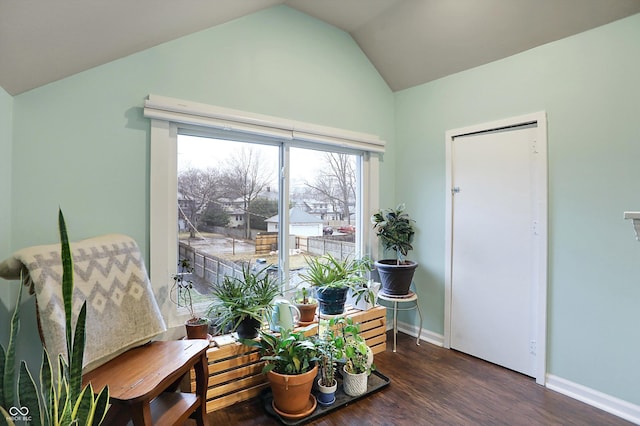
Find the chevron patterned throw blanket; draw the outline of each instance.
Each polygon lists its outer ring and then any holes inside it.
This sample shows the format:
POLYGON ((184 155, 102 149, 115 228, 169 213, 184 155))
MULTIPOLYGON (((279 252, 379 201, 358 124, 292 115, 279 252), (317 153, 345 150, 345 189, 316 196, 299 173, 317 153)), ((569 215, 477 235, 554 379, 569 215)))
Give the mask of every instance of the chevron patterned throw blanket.
MULTIPOLYGON (((136 242, 128 236, 112 234, 71 243, 74 268, 74 324, 83 302, 87 300, 86 344, 83 364, 86 372, 104 363, 130 348, 143 344, 164 331, 166 327, 154 298, 145 266, 136 242)), ((60 248, 60 244, 31 247, 17 251, 13 256, 0 264, 0 276, 10 279, 19 279, 21 270, 29 273, 24 282, 36 296, 44 343, 53 362, 59 352, 66 355, 65 336, 64 305, 62 299, 62 269, 60 248)))

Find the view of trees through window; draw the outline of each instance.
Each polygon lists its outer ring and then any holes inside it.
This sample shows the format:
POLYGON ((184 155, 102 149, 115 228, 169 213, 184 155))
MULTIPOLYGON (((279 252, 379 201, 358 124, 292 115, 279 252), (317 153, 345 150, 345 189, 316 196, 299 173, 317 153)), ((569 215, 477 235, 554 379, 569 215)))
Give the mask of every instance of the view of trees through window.
MULTIPOLYGON (((281 146, 178 135, 178 231, 179 257, 191 259, 194 267, 196 289, 204 293, 210 283, 217 283, 225 275, 238 273, 247 262, 254 268, 269 267, 273 273, 281 273, 279 262, 279 228, 280 202, 279 179, 281 175, 279 163, 281 146)), ((297 274, 305 268, 305 257, 329 253, 338 258, 355 255, 358 227, 356 198, 358 193, 358 155, 294 147, 290 149, 288 209, 289 227, 287 234, 289 246, 288 256, 290 287, 297 285, 297 274)))

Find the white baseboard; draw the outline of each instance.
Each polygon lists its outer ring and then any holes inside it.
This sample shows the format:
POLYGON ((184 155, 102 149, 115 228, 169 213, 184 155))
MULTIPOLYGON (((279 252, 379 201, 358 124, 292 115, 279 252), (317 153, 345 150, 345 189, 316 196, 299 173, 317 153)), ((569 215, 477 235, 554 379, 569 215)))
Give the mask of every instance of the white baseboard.
MULTIPOLYGON (((442 335, 423 328, 420 334, 420 340, 433 344, 440 347, 444 347, 444 336, 442 335)), ((420 330, 416 325, 410 324, 404 322, 398 321, 398 331, 409 335, 417 338, 420 330)), ((388 321, 387 326, 387 330, 391 330, 393 327, 392 321, 388 321)))
POLYGON ((590 405, 629 421, 636 424, 640 425, 640 406, 631 403, 562 378, 547 373, 546 380, 546 387, 553 390, 590 405))

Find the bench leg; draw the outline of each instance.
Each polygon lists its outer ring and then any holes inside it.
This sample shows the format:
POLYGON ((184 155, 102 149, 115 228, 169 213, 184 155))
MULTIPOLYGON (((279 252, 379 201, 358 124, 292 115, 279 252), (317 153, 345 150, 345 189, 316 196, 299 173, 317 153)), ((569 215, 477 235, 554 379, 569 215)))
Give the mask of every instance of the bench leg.
POLYGON ((131 414, 134 426, 143 426, 152 425, 152 418, 151 413, 150 406, 148 402, 144 403, 140 403, 131 405, 131 414))
POLYGON ((204 352, 197 363, 194 366, 196 381, 196 393, 200 398, 200 405, 193 414, 193 416, 198 426, 207 426, 208 422, 206 408, 206 396, 208 384, 208 361, 206 352, 204 352))

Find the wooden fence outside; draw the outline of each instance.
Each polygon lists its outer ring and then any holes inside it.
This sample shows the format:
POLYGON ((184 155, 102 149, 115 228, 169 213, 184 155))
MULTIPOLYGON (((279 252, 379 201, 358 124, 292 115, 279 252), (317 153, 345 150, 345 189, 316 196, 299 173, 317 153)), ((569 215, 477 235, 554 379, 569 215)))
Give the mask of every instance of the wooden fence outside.
POLYGON ((255 238, 255 254, 268 254, 273 251, 276 251, 278 247, 278 232, 262 232, 257 234, 255 238))
MULTIPOLYGON (((234 275, 242 278, 242 265, 196 249, 188 244, 179 242, 179 259, 189 259, 194 269, 194 274, 206 282, 219 285, 225 275, 234 275)), ((343 240, 350 236, 322 236, 318 237, 298 237, 292 238, 292 248, 306 254, 320 256, 329 253, 337 259, 342 260, 355 255, 355 243, 343 240)), ((262 233, 256 236, 256 254, 267 254, 277 248, 277 233, 262 233)))
POLYGON ((305 252, 314 255, 321 256, 328 253, 337 259, 342 260, 348 257, 353 257, 355 254, 355 242, 346 241, 338 235, 333 237, 308 237, 307 239, 305 252))
POLYGON ((179 259, 189 259, 194 269, 194 274, 209 283, 219 284, 225 275, 234 275, 237 277, 242 277, 242 266, 234 262, 222 259, 207 253, 202 252, 180 241, 179 246, 179 259))

